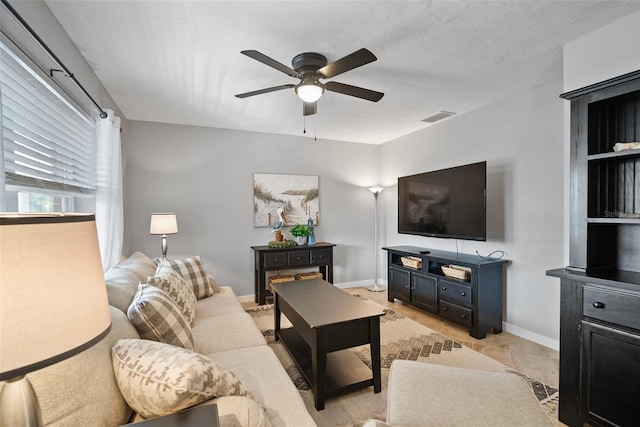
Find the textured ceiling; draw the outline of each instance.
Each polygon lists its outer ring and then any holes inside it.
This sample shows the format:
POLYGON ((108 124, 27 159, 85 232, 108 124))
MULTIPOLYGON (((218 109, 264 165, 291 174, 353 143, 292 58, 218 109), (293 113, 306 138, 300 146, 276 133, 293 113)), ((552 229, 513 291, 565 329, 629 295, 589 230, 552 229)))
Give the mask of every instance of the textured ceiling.
POLYGON ((291 135, 303 135, 302 103, 291 89, 238 100, 235 94, 298 81, 241 54, 240 50, 255 49, 288 66, 295 54, 312 51, 323 54, 331 62, 363 47, 372 51, 379 60, 330 79, 386 93, 378 104, 327 91, 318 103, 318 114, 306 118, 307 136, 317 134, 317 138, 379 144, 429 126, 421 120, 441 110, 464 113, 562 77, 562 46, 567 42, 640 9, 640 1, 226 1, 86 1, 45 0, 49 7, 73 40, 127 119, 204 126, 291 135))

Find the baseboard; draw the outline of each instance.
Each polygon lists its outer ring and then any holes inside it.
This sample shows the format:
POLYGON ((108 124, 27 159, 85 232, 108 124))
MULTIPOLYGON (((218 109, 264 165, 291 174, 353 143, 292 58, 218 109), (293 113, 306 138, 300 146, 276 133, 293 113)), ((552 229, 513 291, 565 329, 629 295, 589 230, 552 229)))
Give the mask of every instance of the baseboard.
POLYGON ((503 330, 504 330, 512 334, 528 340, 544 346, 550 348, 554 350, 559 351, 559 340, 555 340, 545 336, 541 335, 520 327, 503 322, 503 330))

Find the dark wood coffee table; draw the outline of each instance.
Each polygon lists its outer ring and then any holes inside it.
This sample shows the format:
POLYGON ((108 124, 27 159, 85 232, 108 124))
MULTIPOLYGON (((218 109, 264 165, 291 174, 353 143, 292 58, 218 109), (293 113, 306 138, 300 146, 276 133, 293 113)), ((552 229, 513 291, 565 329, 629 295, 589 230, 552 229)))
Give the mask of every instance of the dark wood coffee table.
POLYGON ((375 394, 381 391, 380 318, 384 312, 335 287, 321 279, 299 281, 273 284, 274 293, 275 338, 282 341, 285 347, 307 380, 311 384, 317 410, 324 409, 325 398, 338 394, 373 385, 375 394), (368 368, 349 348, 366 344, 370 345, 372 369, 368 368), (292 324, 292 328, 281 329, 281 313, 285 315, 292 324))

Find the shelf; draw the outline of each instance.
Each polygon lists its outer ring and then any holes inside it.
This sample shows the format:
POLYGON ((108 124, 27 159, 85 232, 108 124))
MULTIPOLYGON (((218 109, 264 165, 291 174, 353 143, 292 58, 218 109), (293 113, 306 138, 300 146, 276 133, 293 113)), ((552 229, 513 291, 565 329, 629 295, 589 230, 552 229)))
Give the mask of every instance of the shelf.
POLYGON ((627 150, 616 152, 608 152, 596 154, 592 154, 587 156, 588 161, 595 161, 613 159, 619 159, 630 158, 640 156, 640 149, 635 149, 631 150, 627 150))
POLYGON ((640 224, 640 218, 588 218, 586 223, 595 224, 640 224))

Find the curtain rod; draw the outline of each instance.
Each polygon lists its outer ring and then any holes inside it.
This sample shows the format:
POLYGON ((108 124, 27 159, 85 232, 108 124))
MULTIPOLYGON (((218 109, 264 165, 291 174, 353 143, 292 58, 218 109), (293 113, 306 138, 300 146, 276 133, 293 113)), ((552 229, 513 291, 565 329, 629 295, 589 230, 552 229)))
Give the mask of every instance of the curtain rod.
POLYGON ((13 15, 13 16, 23 28, 34 40, 49 56, 61 69, 50 69, 50 74, 52 78, 54 72, 62 72, 75 83, 78 88, 87 96, 100 112, 100 116, 102 119, 106 119, 108 115, 80 83, 70 71, 55 54, 28 24, 9 3, 8 0, 0 0, 7 11, 13 15))

